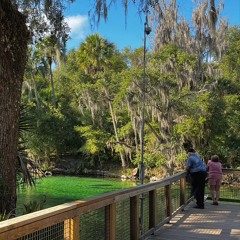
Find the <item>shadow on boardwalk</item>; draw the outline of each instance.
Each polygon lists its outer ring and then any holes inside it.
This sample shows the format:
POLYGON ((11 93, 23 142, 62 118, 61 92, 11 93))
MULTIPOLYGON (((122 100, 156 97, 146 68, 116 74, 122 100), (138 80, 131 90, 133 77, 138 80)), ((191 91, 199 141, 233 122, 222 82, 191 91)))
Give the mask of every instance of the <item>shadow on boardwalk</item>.
POLYGON ((205 204, 205 209, 197 209, 193 208, 195 202, 192 202, 186 207, 184 211, 180 213, 173 218, 170 223, 166 224, 152 235, 146 239, 150 240, 180 240, 193 239, 198 240, 202 239, 207 240, 229 240, 233 239, 236 240, 240 240, 240 204, 222 203, 218 206, 211 205, 211 202, 206 201, 205 204))

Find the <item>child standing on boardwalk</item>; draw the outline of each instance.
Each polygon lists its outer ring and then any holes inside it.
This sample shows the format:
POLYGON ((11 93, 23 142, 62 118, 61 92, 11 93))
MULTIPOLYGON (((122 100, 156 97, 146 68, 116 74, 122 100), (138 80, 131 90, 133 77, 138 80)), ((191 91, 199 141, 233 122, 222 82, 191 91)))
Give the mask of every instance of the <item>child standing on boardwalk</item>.
POLYGON ((213 155, 211 158, 211 160, 209 160, 207 165, 208 177, 208 181, 210 189, 211 196, 213 201, 212 205, 218 205, 218 203, 220 195, 220 188, 222 181, 222 165, 219 161, 219 157, 217 155, 213 155))

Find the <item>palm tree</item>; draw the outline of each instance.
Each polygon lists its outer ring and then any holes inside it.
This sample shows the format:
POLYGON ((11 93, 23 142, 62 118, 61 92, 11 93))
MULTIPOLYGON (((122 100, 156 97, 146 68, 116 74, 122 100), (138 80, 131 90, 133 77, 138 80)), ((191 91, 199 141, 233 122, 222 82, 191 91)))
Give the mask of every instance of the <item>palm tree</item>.
POLYGON ((117 71, 125 66, 120 56, 113 43, 111 43, 106 39, 102 38, 99 34, 94 34, 87 37, 85 42, 81 44, 77 52, 77 58, 79 61, 80 68, 82 68, 86 75, 90 76, 91 83, 87 83, 89 87, 83 87, 84 91, 83 91, 81 96, 87 107, 91 111, 92 115, 93 124, 97 125, 95 121, 95 115, 99 121, 101 115, 110 114, 112 122, 113 127, 113 131, 115 138, 116 146, 121 146, 120 148, 118 147, 122 165, 124 169, 126 166, 126 155, 124 149, 124 144, 122 144, 119 137, 118 128, 118 122, 116 113, 113 107, 113 100, 111 87, 112 83, 110 71, 117 71), (106 109, 109 111, 106 113, 106 109))
POLYGON ((113 55, 115 51, 115 47, 114 44, 109 42, 98 34, 94 34, 89 36, 88 36, 85 41, 81 44, 79 49, 77 53, 77 55, 80 65, 85 71, 85 73, 90 75, 93 76, 97 73, 99 72, 103 72, 108 68, 109 68, 111 64, 110 60, 113 55))

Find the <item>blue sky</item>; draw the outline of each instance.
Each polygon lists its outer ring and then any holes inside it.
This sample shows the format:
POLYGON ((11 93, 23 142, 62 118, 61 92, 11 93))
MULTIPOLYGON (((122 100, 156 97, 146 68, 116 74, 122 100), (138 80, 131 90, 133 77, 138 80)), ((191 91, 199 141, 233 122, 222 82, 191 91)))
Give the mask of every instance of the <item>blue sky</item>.
MULTIPOLYGON (((65 14, 68 23, 71 29, 71 33, 70 34, 71 38, 67 45, 67 49, 69 50, 73 48, 77 49, 87 36, 94 33, 99 33, 103 37, 114 43, 117 47, 120 50, 126 47, 130 47, 133 49, 143 46, 143 33, 145 17, 139 15, 136 7, 132 5, 129 6, 127 17, 127 20, 125 19, 124 10, 121 3, 122 1, 118 0, 116 5, 112 6, 110 10, 108 19, 106 24, 102 19, 98 27, 91 29, 91 28, 88 16, 88 11, 91 9, 93 0, 75 0, 74 4, 69 4, 65 14)), ((221 16, 227 19, 230 25, 236 25, 240 26, 240 0, 221 0, 224 4, 224 8, 221 12, 221 16)), ((183 12, 187 19, 191 13, 191 8, 193 0, 181 0, 180 11, 183 12)))

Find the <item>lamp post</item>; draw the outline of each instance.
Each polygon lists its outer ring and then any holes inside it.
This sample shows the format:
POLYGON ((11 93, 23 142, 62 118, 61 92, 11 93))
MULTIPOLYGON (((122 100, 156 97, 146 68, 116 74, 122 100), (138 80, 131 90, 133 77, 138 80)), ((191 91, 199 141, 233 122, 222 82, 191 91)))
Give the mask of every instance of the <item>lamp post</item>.
POLYGON ((141 154, 140 173, 140 181, 142 185, 144 182, 144 134, 145 116, 145 102, 146 84, 146 36, 150 34, 151 30, 151 27, 149 27, 148 22, 147 16, 146 15, 146 20, 144 24, 144 48, 143 67, 143 74, 142 93, 142 116, 141 135, 141 154))
MULTIPOLYGON (((147 14, 146 16, 146 20, 144 24, 144 47, 143 66, 143 74, 142 93, 142 116, 141 135, 141 153, 140 172, 139 176, 140 180, 140 184, 144 184, 144 160, 144 135, 145 115, 145 103, 146 83, 146 36, 150 34, 151 30, 151 26, 150 28, 148 24, 147 14)), ((141 200, 140 211, 140 236, 142 235, 143 231, 143 222, 144 216, 143 212, 144 204, 144 199, 143 195, 141 195, 140 200, 141 200)))

